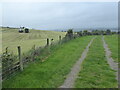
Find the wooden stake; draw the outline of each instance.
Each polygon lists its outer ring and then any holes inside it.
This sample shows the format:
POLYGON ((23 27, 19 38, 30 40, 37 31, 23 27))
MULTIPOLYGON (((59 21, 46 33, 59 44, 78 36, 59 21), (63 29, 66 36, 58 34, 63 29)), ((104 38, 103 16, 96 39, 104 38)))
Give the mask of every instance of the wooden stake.
POLYGON ((59 36, 59 41, 61 41, 61 36, 59 36))
POLYGON ((47 38, 47 47, 49 44, 49 38, 47 38))
POLYGON ((8 52, 8 47, 6 47, 6 55, 8 52))
POLYGON ((23 71, 23 62, 21 58, 21 48, 22 47, 18 46, 18 55, 20 63, 20 70, 23 71))

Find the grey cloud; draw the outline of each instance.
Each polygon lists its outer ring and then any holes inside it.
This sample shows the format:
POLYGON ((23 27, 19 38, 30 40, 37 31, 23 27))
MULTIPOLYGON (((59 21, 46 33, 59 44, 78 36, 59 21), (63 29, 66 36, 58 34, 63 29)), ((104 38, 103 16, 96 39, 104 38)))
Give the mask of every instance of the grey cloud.
POLYGON ((105 2, 99 3, 101 2, 96 2, 88 3, 90 2, 82 3, 77 3, 75 2, 67 3, 63 2, 65 3, 4 3, 3 6, 3 25, 11 26, 15 26, 18 27, 22 25, 22 26, 26 26, 31 28, 44 29, 48 29, 46 30, 53 29, 72 28, 80 28, 80 27, 84 28, 91 27, 91 28, 98 27, 117 27, 118 14, 117 10, 118 8, 117 3, 112 2, 105 2))

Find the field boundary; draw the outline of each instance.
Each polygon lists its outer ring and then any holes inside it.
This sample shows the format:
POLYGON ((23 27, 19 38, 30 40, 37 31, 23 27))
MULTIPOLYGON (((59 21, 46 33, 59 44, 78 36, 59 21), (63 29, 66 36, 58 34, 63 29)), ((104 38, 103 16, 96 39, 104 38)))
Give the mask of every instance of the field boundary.
POLYGON ((39 58, 41 61, 42 62, 49 56, 52 51, 52 49, 71 40, 78 38, 78 36, 74 36, 75 35, 71 36, 72 37, 67 36, 63 38, 62 39, 60 35, 59 38, 59 40, 55 42, 52 42, 50 45, 50 40, 48 37, 46 40, 46 45, 42 47, 37 47, 34 45, 30 51, 24 55, 22 53, 21 54, 22 48, 21 46, 16 47, 18 48, 18 54, 17 56, 12 53, 8 52, 8 47, 6 47, 6 51, 2 54, 0 59, 3 59, 1 60, 2 62, 2 73, 0 73, 0 77, 2 77, 2 81, 6 79, 9 79, 10 77, 15 75, 17 73, 15 72, 22 71, 23 71, 25 67, 25 65, 26 67, 28 63, 33 62, 37 59, 38 59, 38 56, 42 56, 39 58), (19 60, 17 61, 14 60, 19 60))
POLYGON ((83 52, 80 58, 74 65, 71 69, 71 71, 68 75, 66 79, 63 84, 64 85, 62 85, 58 88, 73 88, 74 86, 75 79, 76 79, 78 74, 80 70, 80 66, 85 58, 86 58, 87 54, 89 50, 89 48, 95 38, 96 37, 92 38, 92 39, 89 44, 88 44, 86 48, 83 52))

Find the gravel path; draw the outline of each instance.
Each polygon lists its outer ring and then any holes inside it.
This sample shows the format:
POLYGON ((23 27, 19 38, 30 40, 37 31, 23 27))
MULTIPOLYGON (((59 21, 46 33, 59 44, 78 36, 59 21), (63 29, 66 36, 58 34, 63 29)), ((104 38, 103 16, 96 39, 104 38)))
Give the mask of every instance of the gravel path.
POLYGON ((62 86, 58 87, 61 88, 73 88, 74 87, 74 83, 80 71, 80 66, 82 62, 86 57, 89 50, 89 48, 94 39, 95 38, 93 38, 88 45, 82 54, 81 57, 71 69, 71 71, 68 75, 62 86))
POLYGON ((103 44, 106 54, 107 61, 111 68, 112 69, 116 71, 116 78, 118 81, 118 63, 114 62, 113 58, 111 57, 111 53, 110 49, 109 49, 107 44, 106 43, 104 39, 104 35, 102 38, 103 44))

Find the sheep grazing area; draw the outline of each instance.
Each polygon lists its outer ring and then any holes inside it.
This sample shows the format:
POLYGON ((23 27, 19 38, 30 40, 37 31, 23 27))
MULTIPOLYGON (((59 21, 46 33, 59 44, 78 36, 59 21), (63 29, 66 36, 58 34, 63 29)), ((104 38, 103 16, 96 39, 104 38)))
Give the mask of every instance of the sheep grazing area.
POLYGON ((2 51, 4 52, 7 46, 8 48, 8 50, 12 52, 17 53, 17 46, 21 46, 23 54, 24 53, 28 51, 35 45, 36 47, 39 46, 45 46, 46 44, 46 40, 47 38, 52 39, 53 39, 54 42, 58 40, 59 40, 59 36, 64 37, 66 33, 64 32, 50 31, 40 30, 36 30, 30 29, 30 32, 28 33, 19 33, 18 30, 20 29, 10 28, 2 28, 2 34, 1 32, 2 36, 2 51))

